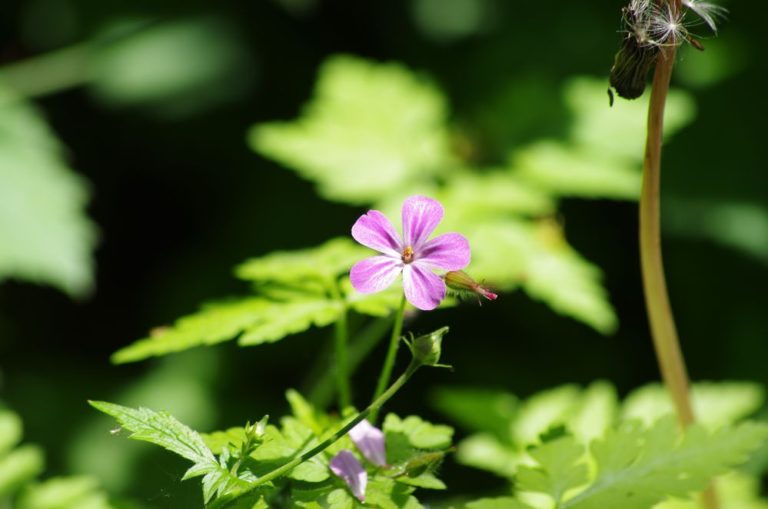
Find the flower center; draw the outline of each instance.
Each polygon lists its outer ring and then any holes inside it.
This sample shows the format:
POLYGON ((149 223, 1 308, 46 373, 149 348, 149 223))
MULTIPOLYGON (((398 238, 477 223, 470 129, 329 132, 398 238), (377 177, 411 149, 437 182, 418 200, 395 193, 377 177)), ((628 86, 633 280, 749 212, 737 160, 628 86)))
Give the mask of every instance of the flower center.
POLYGON ((404 263, 408 264, 412 262, 414 258, 414 251, 412 247, 408 245, 403 251, 401 258, 404 263))

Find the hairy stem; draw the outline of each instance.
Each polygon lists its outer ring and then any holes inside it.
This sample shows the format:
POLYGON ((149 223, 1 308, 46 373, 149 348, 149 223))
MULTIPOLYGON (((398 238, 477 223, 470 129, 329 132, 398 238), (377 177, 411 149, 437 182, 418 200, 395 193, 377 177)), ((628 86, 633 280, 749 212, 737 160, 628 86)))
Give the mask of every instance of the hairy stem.
MULTIPOLYGON (((403 321, 406 302, 405 295, 401 300, 400 305, 395 315, 395 319, 390 338, 390 342, 383 366, 377 384, 373 399, 375 401, 381 396, 389 382, 394 365, 402 331, 403 321)), ((374 411, 371 417, 371 421, 375 424, 378 412, 374 411)))
POLYGON ((412 360, 405 372, 385 391, 365 409, 352 418, 331 436, 310 450, 299 455, 288 462, 260 477, 250 485, 247 491, 240 492, 233 498, 216 507, 224 509, 241 497, 255 490, 260 486, 272 481, 288 473, 295 467, 321 453, 345 435, 354 427, 364 419, 381 408, 392 396, 400 390, 421 365, 418 361, 412 360))
MULTIPOLYGON (((640 202, 640 252, 645 299, 654 346, 663 380, 670 393, 681 425, 685 427, 694 422, 695 418, 689 394, 689 380, 669 300, 662 261, 660 227, 660 179, 664 110, 677 48, 673 46, 662 49, 656 63, 649 107, 642 190, 640 202)), ((701 498, 705 509, 717 509, 719 505, 714 487, 710 487, 701 498)), ((680 0, 670 0, 670 4, 674 10, 680 9, 680 0)))

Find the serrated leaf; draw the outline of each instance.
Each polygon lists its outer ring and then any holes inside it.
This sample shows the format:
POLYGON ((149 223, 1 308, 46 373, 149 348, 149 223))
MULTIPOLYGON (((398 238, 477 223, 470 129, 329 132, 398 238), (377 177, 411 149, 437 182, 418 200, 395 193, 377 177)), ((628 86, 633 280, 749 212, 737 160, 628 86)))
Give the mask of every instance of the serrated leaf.
POLYGON ((162 447, 192 462, 193 466, 185 473, 183 479, 202 476, 203 496, 206 503, 216 495, 220 496, 226 493, 248 486, 248 482, 234 475, 223 465, 219 462, 198 433, 164 412, 158 412, 145 408, 135 409, 101 401, 89 401, 93 407, 115 418, 123 428, 132 432, 129 438, 149 442, 162 447))
POLYGON ((0 460, 0 498, 10 495, 24 484, 32 480, 42 472, 44 468, 44 457, 41 449, 32 445, 22 445, 4 456, 0 460))
POLYGON ((261 316, 259 320, 246 328, 243 334, 238 340, 238 345, 247 346, 276 341, 286 336, 302 332, 313 326, 322 327, 335 322, 344 311, 343 307, 339 302, 321 297, 291 301, 283 303, 272 302, 270 309, 261 316))
POLYGON ((132 432, 130 438, 137 440, 149 442, 162 447, 194 463, 213 463, 218 464, 215 457, 198 433, 177 420, 169 414, 164 412, 158 412, 145 408, 136 409, 102 401, 89 401, 92 407, 115 418, 123 428, 132 432))
POLYGON ((336 321, 343 309, 339 302, 320 296, 286 302, 272 301, 258 297, 206 305, 199 313, 180 318, 172 327, 159 329, 155 335, 137 341, 113 354, 112 361, 116 363, 134 362, 153 356, 164 355, 200 346, 217 344, 240 336, 239 345, 251 345, 276 341, 288 335, 304 331, 313 325, 324 326, 336 321))
POLYGON ((0 84, 0 280, 11 277, 52 285, 72 295, 82 296, 92 289, 93 281, 93 265, 91 252, 97 240, 96 228, 85 214, 88 198, 87 184, 65 164, 63 148, 35 109, 0 84))
POLYGON ((529 455, 540 465, 545 465, 545 468, 524 466, 520 467, 517 477, 517 487, 522 491, 545 493, 553 499, 557 508, 568 491, 583 485, 588 481, 588 473, 586 464, 582 461, 585 453, 585 448, 572 437, 565 437, 544 444, 534 449, 529 451, 529 455))
POLYGON ((453 430, 450 426, 432 424, 424 420, 417 416, 409 416, 402 420, 394 414, 388 414, 385 419, 383 429, 386 433, 402 433, 407 437, 410 444, 414 447, 421 449, 441 449, 449 447, 452 442, 453 430))
POLYGON ((139 340, 113 354, 111 360, 116 363, 134 362, 153 356, 163 355, 205 345, 211 345, 233 339, 250 325, 257 322, 272 309, 272 302, 261 298, 250 298, 241 300, 208 304, 198 313, 181 318, 171 327, 158 329, 152 336, 139 340))
POLYGON ((289 251, 277 251, 261 257, 249 260, 238 266, 235 271, 238 278, 261 284, 268 283, 278 283, 303 287, 313 280, 319 283, 326 289, 330 284, 334 284, 337 277, 344 273, 348 273, 353 264, 370 255, 371 251, 347 238, 339 237, 328 241, 320 246, 308 249, 289 251))
POLYGON ((251 148, 282 163, 318 185, 319 193, 329 199, 357 204, 374 201, 412 183, 443 171, 451 162, 446 125, 447 109, 443 95, 435 88, 398 64, 378 64, 348 56, 335 56, 326 61, 321 68, 312 101, 305 106, 301 118, 291 122, 275 122, 254 126, 249 135, 251 148))
POLYGON ((625 509, 645 509, 669 497, 685 497, 704 488, 712 477, 726 472, 734 466, 745 461, 751 452, 764 443, 768 435, 768 426, 749 422, 732 427, 724 427, 710 433, 698 425, 689 426, 681 440, 675 419, 671 416, 660 420, 650 428, 644 428, 637 420, 622 424, 618 429, 592 444, 591 451, 597 466, 596 478, 587 489, 562 504, 562 509, 603 509, 607 507, 621 507, 625 509))

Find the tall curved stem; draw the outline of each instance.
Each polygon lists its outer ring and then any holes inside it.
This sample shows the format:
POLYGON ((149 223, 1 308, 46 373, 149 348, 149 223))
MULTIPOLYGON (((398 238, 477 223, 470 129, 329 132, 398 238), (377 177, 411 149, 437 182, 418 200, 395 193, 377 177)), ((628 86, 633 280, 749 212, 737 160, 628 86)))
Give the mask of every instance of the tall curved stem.
MULTIPOLYGON (((646 306, 655 350, 663 380, 671 395, 679 421, 683 427, 690 425, 695 419, 689 393, 689 380, 669 300, 662 260, 660 226, 660 180, 664 111, 676 53, 675 46, 663 49, 656 62, 649 108, 642 189, 640 203, 639 229, 641 264, 646 306)), ((719 509, 719 501, 713 484, 702 495, 701 502, 706 509, 719 509)), ((680 10, 680 0, 669 0, 673 9, 680 10)))

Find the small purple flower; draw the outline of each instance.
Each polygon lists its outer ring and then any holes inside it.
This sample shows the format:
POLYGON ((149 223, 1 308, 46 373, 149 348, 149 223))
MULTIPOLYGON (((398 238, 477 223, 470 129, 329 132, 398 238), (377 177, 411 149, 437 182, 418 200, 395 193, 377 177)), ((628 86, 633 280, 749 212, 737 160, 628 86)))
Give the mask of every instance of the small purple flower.
POLYGON ((367 473, 358 460, 349 450, 341 450, 330 462, 330 468, 332 472, 343 480, 348 486, 355 497, 364 502, 368 478, 367 473))
POLYGON ((455 271, 463 269, 470 262, 470 248, 467 239, 458 233, 447 233, 428 240, 444 215, 444 209, 438 201, 419 195, 406 198, 402 208, 403 238, 399 236, 385 215, 379 211, 372 210, 360 217, 352 227, 352 237, 361 244, 382 253, 363 260, 354 265, 350 272, 351 283, 360 293, 373 293, 381 291, 390 286, 402 271, 403 277, 403 286, 406 299, 413 305, 422 310, 431 310, 437 307, 446 294, 446 287, 442 278, 435 274, 432 270, 455 271))
POLYGON ((387 465, 384 434, 381 430, 372 425, 369 421, 364 419, 349 431, 349 436, 357 448, 367 460, 376 465, 383 467, 387 465))

